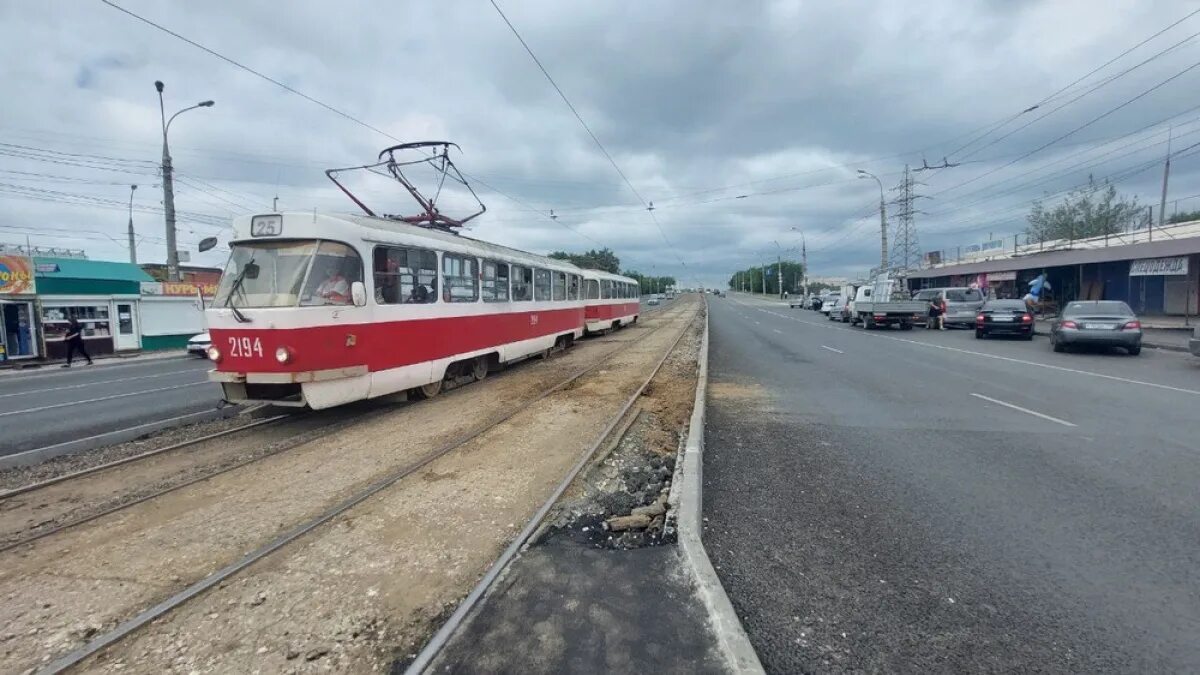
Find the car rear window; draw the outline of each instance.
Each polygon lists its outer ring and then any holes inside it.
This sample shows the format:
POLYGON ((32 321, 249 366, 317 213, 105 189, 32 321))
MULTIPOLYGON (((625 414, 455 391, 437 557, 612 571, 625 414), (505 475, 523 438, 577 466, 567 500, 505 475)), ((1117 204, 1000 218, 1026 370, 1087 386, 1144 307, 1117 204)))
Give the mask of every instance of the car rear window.
POLYGON ((985 304, 983 308, 984 311, 1007 310, 1025 310, 1026 306, 1024 302, 1019 300, 1004 300, 1000 301, 992 301, 985 304))
POLYGON ((1073 302, 1068 304, 1064 314, 1080 315, 1083 314, 1097 314, 1127 316, 1133 316, 1133 312, 1126 303, 1119 301, 1098 301, 1094 302, 1073 302))
POLYGON ((966 303, 982 301, 983 297, 980 291, 976 289, 948 289, 946 292, 946 298, 948 302, 966 303))
POLYGON ((941 291, 935 290, 926 290, 924 291, 919 291, 914 297, 915 300, 919 300, 928 301, 938 297, 941 291))

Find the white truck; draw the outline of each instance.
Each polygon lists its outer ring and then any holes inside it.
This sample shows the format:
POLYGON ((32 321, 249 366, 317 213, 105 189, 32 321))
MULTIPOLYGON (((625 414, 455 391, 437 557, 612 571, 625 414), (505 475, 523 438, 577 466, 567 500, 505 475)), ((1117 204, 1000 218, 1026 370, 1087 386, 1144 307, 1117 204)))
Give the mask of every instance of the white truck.
POLYGON ((859 287, 854 299, 852 322, 859 323, 867 330, 882 326, 898 325, 901 330, 910 330, 926 311, 925 303, 908 299, 901 280, 881 274, 869 283, 859 287))

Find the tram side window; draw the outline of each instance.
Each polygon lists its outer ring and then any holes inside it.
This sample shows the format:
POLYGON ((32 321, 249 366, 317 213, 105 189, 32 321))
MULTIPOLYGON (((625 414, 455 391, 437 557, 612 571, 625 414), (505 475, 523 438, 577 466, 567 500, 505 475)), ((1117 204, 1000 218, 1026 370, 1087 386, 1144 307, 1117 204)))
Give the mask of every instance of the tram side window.
POLYGON ((577 301, 580 297, 580 282, 581 278, 577 275, 569 275, 568 298, 569 301, 577 301))
POLYGON ((613 297, 612 286, 612 282, 609 280, 601 280, 600 284, 601 286, 601 299, 610 299, 613 297))
POLYGON ((482 297, 485 302, 507 302, 509 298, 509 264, 485 260, 482 265, 482 297))
POLYGON ((514 265, 511 267, 512 275, 512 301, 529 301, 533 300, 533 272, 532 268, 522 266, 514 265))
POLYGON ((376 246, 373 255, 373 266, 376 302, 380 304, 424 304, 436 302, 437 294, 437 263, 436 254, 432 251, 409 248, 382 246, 376 246))
POLYGON ((600 299, 600 288, 599 281, 594 279, 588 279, 586 282, 586 299, 591 300, 600 299))
POLYGON ((553 299, 556 301, 563 301, 567 300, 567 274, 563 272, 554 272, 553 291, 553 299))
POLYGON ((551 300, 551 271, 542 269, 534 269, 534 292, 536 301, 547 301, 551 300))
POLYGON ((478 277, 477 270, 478 261, 474 258, 448 254, 443 254, 443 301, 455 303, 476 302, 479 297, 478 277))
POLYGON ((362 264, 358 253, 348 245, 330 241, 322 241, 317 248, 300 301, 301 306, 326 305, 352 305, 350 286, 357 281, 362 281, 362 264))

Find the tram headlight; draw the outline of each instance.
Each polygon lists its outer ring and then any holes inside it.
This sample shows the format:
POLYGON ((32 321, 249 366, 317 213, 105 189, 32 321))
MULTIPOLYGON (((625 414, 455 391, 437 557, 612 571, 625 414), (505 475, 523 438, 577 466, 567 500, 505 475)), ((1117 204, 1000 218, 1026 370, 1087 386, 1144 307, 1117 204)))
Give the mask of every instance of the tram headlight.
POLYGON ((276 360, 281 364, 285 364, 290 362, 292 358, 292 352, 286 345, 276 348, 275 355, 276 360))
POLYGON ((209 359, 215 363, 219 363, 222 356, 220 351, 217 347, 213 346, 209 346, 206 350, 206 354, 209 359))

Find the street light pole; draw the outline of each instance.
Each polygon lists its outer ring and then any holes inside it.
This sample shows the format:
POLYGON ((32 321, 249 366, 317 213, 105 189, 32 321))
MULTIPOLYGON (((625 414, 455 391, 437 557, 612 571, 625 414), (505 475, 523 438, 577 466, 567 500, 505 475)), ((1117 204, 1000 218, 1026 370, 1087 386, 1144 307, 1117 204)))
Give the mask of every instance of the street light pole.
POLYGON ((132 205, 134 193, 138 186, 134 183, 130 188, 129 211, 127 232, 130 263, 137 265, 137 259, 134 224, 132 218, 132 205))
POLYGON ((164 210, 166 225, 167 271, 169 281, 179 281, 179 265, 176 241, 176 222, 173 189, 173 169, 168 144, 168 132, 170 124, 180 114, 201 107, 212 107, 215 101, 207 100, 178 111, 168 119, 165 115, 165 107, 163 97, 164 83, 156 80, 155 85, 160 101, 160 116, 162 123, 163 144, 161 169, 163 178, 164 210))
POLYGON ((888 270, 888 254, 887 231, 886 211, 884 190, 881 182, 878 177, 862 169, 858 169, 859 178, 871 178, 875 180, 879 186, 880 192, 880 210, 881 232, 881 261, 880 270, 881 274, 886 274, 888 270))
POLYGON ((806 243, 804 233, 793 226, 792 230, 797 232, 800 234, 802 241, 802 268, 801 272, 803 281, 802 286, 802 292, 804 297, 807 297, 808 293, 808 283, 807 285, 808 271, 806 253, 806 243))
POLYGON ((773 240, 773 242, 776 246, 778 250, 777 255, 777 277, 779 294, 779 298, 782 299, 784 293, 783 282, 782 261, 781 257, 782 251, 782 247, 777 241, 773 240))

